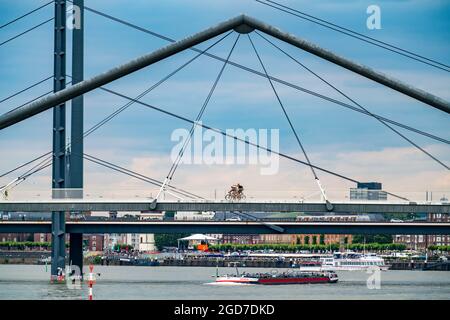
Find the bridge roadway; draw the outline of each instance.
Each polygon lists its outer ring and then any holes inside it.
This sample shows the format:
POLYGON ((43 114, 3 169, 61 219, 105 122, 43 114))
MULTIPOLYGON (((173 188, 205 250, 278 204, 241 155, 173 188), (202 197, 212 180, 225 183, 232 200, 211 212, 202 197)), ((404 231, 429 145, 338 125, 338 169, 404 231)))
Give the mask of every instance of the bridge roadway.
MULTIPOLYGON (((41 212, 64 211, 147 211, 151 210, 160 211, 231 211, 254 212, 327 212, 326 203, 312 202, 298 202, 254 201, 238 202, 216 201, 159 201, 154 209, 151 206, 151 198, 145 201, 141 200, 108 200, 104 199, 98 200, 76 199, 55 199, 57 200, 33 201, 0 201, 0 211, 15 212, 41 212)), ((333 213, 431 213, 450 214, 450 203, 430 203, 365 201, 367 202, 333 202, 333 213)))
MULTIPOLYGON (((299 222, 293 221, 289 222, 269 221, 225 221, 165 221, 135 221, 131 222, 123 221, 66 221, 66 233, 73 233, 100 234, 107 233, 191 233, 266 234, 277 233, 269 224, 282 228, 282 233, 289 234, 432 234, 443 235, 450 234, 450 223, 420 222, 404 222, 400 223, 388 222, 299 222)), ((18 232, 35 233, 51 233, 51 221, 0 221, 0 233, 14 233, 18 232)))

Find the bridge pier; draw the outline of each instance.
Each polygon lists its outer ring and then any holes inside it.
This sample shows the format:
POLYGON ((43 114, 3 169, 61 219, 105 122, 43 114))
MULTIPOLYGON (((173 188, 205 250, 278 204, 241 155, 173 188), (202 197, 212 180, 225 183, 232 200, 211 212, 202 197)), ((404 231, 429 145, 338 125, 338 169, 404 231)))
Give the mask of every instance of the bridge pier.
MULTIPOLYGON (((84 129, 84 99, 83 95, 81 95, 72 99, 71 112, 71 143, 69 161, 69 173, 70 179, 69 183, 71 190, 71 197, 76 198, 83 198, 83 163, 84 145, 83 141, 84 129)), ((72 86, 84 80, 84 0, 73 0, 73 5, 79 8, 79 24, 73 27, 72 32, 72 86)))
POLYGON ((73 270, 73 266, 77 266, 79 268, 80 272, 80 276, 83 276, 83 234, 81 233, 70 233, 69 259, 69 262, 73 270))
MULTIPOLYGON (((66 185, 66 164, 65 139, 66 133, 65 129, 66 121, 66 116, 65 103, 61 103, 53 108, 53 139, 52 178, 53 198, 57 198, 62 197, 58 194, 66 185)), ((54 10, 54 74, 53 85, 55 93, 65 88, 66 78, 66 0, 56 0, 54 10)), ((58 279, 58 275, 65 270, 65 211, 52 211, 52 251, 51 274, 51 281, 58 279)))
POLYGON ((52 212, 52 226, 51 224, 52 232, 52 236, 51 243, 52 241, 51 264, 51 281, 57 281, 60 273, 65 271, 65 233, 65 217, 64 212, 52 212))
MULTIPOLYGON (((84 105, 83 94, 72 99, 71 114, 71 145, 70 150, 68 171, 69 180, 68 184, 70 188, 71 198, 83 198, 83 153, 84 146, 83 142, 84 130, 84 105)), ((79 18, 78 25, 74 25, 72 31, 72 85, 82 82, 84 78, 84 0, 73 0, 74 8, 78 8, 79 18)), ((70 265, 79 267, 80 271, 80 276, 83 276, 83 233, 70 233, 69 261, 70 265)))

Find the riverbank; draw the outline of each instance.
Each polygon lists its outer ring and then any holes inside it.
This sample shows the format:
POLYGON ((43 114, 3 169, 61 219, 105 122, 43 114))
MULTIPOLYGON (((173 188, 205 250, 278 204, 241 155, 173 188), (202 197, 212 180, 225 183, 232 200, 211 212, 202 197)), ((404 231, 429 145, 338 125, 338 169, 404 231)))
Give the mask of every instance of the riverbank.
POLYGON ((51 251, 25 251, 21 250, 17 251, 10 250, 6 251, 0 251, 0 264, 27 264, 36 265, 40 264, 40 261, 46 259, 50 259, 51 255, 51 251))
MULTIPOLYGON (((92 255, 84 258, 84 265, 91 264, 109 266, 138 266, 183 267, 230 267, 234 262, 238 262, 242 267, 257 268, 298 268, 319 266, 313 261, 298 259, 260 258, 230 257, 223 258, 196 256, 189 256, 181 258, 175 258, 171 257, 159 258, 156 256, 151 258, 116 256, 103 257, 99 255, 92 255)), ((50 264, 51 251, 8 251, 0 251, 0 264, 13 264, 36 265, 50 264)), ((415 261, 397 260, 387 262, 390 270, 399 270, 450 271, 450 262, 430 261, 426 263, 422 261, 415 261)))

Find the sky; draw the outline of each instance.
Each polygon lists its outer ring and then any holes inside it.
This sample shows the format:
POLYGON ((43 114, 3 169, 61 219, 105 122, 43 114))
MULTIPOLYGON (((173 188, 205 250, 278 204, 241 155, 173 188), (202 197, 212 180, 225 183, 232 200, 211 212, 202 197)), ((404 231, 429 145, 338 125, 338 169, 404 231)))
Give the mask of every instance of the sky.
MULTIPOLYGON (((423 200, 426 190, 432 190, 436 198, 445 195, 450 196, 450 175, 448 171, 374 119, 276 83, 275 87, 313 164, 361 181, 380 181, 386 190, 423 200)), ((450 76, 448 72, 437 69, 263 5, 253 0, 226 0, 222 1, 174 0, 163 1, 85 0, 85 5, 175 39, 180 39, 242 13, 252 16, 359 63, 363 64, 450 101, 450 76)), ((434 0, 370 1, 361 0, 331 1, 279 1, 284 4, 323 19, 446 64, 450 65, 450 2, 434 0), (381 30, 368 30, 366 8, 377 4, 381 10, 381 30)), ((171 165, 170 154, 176 143, 170 139, 175 129, 190 128, 189 124, 135 104, 85 139, 85 152, 163 181, 171 165)), ((204 124, 221 129, 280 129, 279 151, 304 161, 303 155, 267 79, 227 65, 202 118, 204 124)), ((254 198, 317 197, 317 188, 308 167, 280 158, 277 175, 261 175, 261 164, 210 165, 204 164, 181 164, 174 177, 173 184, 204 196, 221 198, 230 185, 239 182, 245 186, 247 195, 254 198)), ((449 115, 406 96, 277 40, 269 39, 372 112, 450 140, 449 115)), ((85 79, 169 44, 168 42, 86 11, 85 22, 85 79)), ((53 74, 53 21, 0 47, 0 100, 53 74)), ((194 120, 223 64, 207 57, 201 57, 144 97, 142 101, 194 120)), ((50 150, 52 146, 52 111, 48 110, 0 132, 0 174, 50 150)), ((344 102, 348 101, 252 32, 252 38, 269 74, 344 102)), ((85 194, 95 196, 148 196, 157 193, 156 187, 85 161, 85 194)), ((185 51, 110 83, 106 87, 134 97, 196 55, 194 51, 185 51)), ((125 99, 95 89, 85 95, 85 129, 89 128, 126 103, 125 99)), ((51 184, 51 171, 47 169, 34 175, 14 189, 12 196, 35 196, 49 193, 51 184)), ((51 5, 15 23, 0 29, 0 43, 53 16, 53 9, 51 5)), ((35 0, 0 0, 0 25, 47 2, 35 0)), ((449 166, 450 162, 450 146, 405 130, 399 131, 449 166)), ((246 35, 242 34, 231 56, 231 60, 263 72, 246 35)), ((4 113, 52 89, 52 82, 48 81, 0 104, 0 113, 4 113)), ((317 172, 330 198, 343 199, 354 184, 321 172, 317 172)), ((212 48, 211 53, 226 57, 237 36, 236 32, 212 48)), ((71 68, 71 34, 67 33, 67 73, 71 68)), ((1 186, 25 171, 17 171, 0 179, 1 186)), ((197 46, 203 49, 215 42, 216 38, 197 46)), ((68 102, 68 133, 70 127, 68 102)))

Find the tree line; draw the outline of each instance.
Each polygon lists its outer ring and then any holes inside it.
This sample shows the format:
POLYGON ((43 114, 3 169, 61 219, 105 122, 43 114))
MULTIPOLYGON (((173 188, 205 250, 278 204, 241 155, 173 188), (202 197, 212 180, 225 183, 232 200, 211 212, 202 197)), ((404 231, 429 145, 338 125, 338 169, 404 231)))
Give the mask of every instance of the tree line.
MULTIPOLYGON (((339 244, 331 244, 327 245, 321 244, 239 244, 227 243, 225 244, 212 245, 208 248, 213 251, 252 251, 269 250, 289 252, 308 251, 334 251, 339 250, 339 244)), ((346 249, 360 251, 362 250, 377 251, 396 250, 401 251, 406 250, 406 244, 384 243, 370 243, 366 244, 356 243, 345 245, 346 249)))

